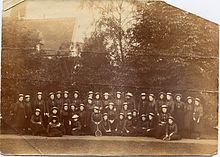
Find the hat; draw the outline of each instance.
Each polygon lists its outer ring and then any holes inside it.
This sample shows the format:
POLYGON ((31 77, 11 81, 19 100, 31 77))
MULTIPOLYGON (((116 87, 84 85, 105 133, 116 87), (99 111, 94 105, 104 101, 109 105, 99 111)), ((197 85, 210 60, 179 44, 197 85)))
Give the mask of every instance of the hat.
POLYGON ((68 94, 69 92, 68 91, 64 91, 64 94, 68 94))
POLYGON ((119 91, 117 91, 116 94, 123 94, 119 91))
POLYGON ((57 94, 61 94, 62 92, 61 91, 57 91, 57 94))
POLYGON ((57 110, 59 109, 55 106, 51 108, 53 109, 51 110, 57 110))
POLYGON ((25 95, 25 98, 30 98, 30 95, 25 95))
POLYGON ((133 112, 138 112, 138 110, 137 109, 133 109, 133 112))
POLYGON ((38 92, 37 95, 42 95, 42 92, 38 92))
POLYGON ((179 93, 178 92, 175 96, 176 97, 178 96, 181 97, 183 96, 179 93))
POLYGON ((185 99, 189 100, 187 99, 193 99, 193 97, 189 96, 185 99))
POLYGON ((170 119, 174 120, 174 117, 170 116, 167 118, 170 119))
POLYGON ((151 94, 148 95, 154 97, 154 96, 155 95, 151 93, 151 94))
POLYGON ((160 96, 161 95, 167 95, 163 92, 160 92, 158 95, 160 96))
POLYGON ((109 105, 114 105, 114 103, 113 102, 109 102, 109 105))
POLYGON ((124 116, 124 113, 122 112, 119 114, 124 116))
POLYGON ((35 112, 37 111, 39 112, 42 111, 38 108, 37 109, 36 107, 35 112))
POLYGON ((98 92, 96 92, 95 95, 100 95, 100 93, 98 92))
POLYGON ((144 93, 141 93, 141 96, 146 96, 146 93, 142 92, 144 93))
POLYGON ((149 113, 149 115, 154 116, 156 115, 153 113, 149 113))
POLYGON ((130 113, 129 111, 127 114, 128 117, 128 115, 132 115, 131 111, 130 113))
POLYGON ((93 94, 93 91, 89 91, 88 94, 93 94))
POLYGON ((124 102, 123 105, 128 105, 128 102, 124 102))
POLYGON ((51 91, 49 94, 50 97, 50 95, 54 95, 53 91, 52 93, 51 91))
POLYGON ((195 101, 199 101, 200 103, 200 98, 195 98, 195 101))
POLYGON ((125 94, 127 95, 125 96, 128 96, 132 97, 133 95, 133 94, 129 92, 125 94))
POLYGON ((167 108, 167 105, 162 105, 161 108, 167 108))
POLYGON ((79 106, 85 106, 82 102, 79 106))
POLYGON ((146 117, 146 115, 144 114, 142 114, 141 117, 146 117))
POLYGON ((172 93, 169 92, 165 95, 169 95, 172 96, 172 93))
POLYGON ((75 114, 71 117, 74 119, 78 118, 79 116, 76 114, 75 114))
POLYGON ((107 116, 109 115, 107 113, 103 113, 103 117, 104 116, 108 115, 107 116))
POLYGON ((68 103, 64 103, 63 106, 68 106, 68 103))
POLYGON ((95 109, 99 110, 99 107, 98 106, 94 106, 94 110, 95 109))
POLYGON ((92 97, 88 97, 88 100, 93 100, 93 98, 92 97))
POLYGON ((102 95, 110 95, 110 94, 106 92, 102 95))
POLYGON ((75 91, 73 92, 79 94, 79 91, 75 91))
POLYGON ((58 120, 58 117, 56 116, 52 116, 52 119, 54 119, 58 120))

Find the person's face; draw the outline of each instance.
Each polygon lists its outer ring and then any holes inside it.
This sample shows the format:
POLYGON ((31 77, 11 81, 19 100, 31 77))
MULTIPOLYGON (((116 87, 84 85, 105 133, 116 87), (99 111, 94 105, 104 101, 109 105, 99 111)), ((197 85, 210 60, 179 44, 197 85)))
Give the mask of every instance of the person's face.
POLYGON ((80 111, 83 111, 84 110, 84 106, 80 106, 80 111))
POLYGON ((74 122, 78 121, 78 118, 74 118, 74 120, 73 118, 74 122))
POLYGON ((125 116, 121 115, 118 117, 122 120, 124 117, 125 116))
POLYGON ((26 97, 26 102, 29 102, 30 100, 29 96, 27 99, 26 97))
POLYGON ((42 99, 42 95, 38 95, 37 97, 40 101, 42 99))
POLYGON ((167 112, 167 108, 162 108, 162 112, 165 113, 167 112))
POLYGON ((127 94, 126 99, 130 99, 130 95, 129 97, 127 94))
POLYGON ((96 99, 100 99, 100 95, 98 93, 96 96, 96 99))
POLYGON ((104 95, 104 99, 106 100, 110 97, 108 95, 104 95))
POLYGON ((143 115, 141 119, 143 120, 141 121, 143 121, 147 120, 146 119, 145 115, 144 117, 143 115))
POLYGON ((60 97, 61 99, 61 94, 59 92, 57 95, 58 100, 60 97))
POLYGON ((151 96, 149 96, 149 101, 153 101, 155 99, 151 96))
POLYGON ((152 120, 153 119, 152 115, 150 115, 148 116, 149 120, 152 120))
POLYGON ((99 111, 96 109, 94 109, 94 113, 98 113, 99 111))
POLYGON ((52 122, 55 123, 58 121, 55 119, 53 119, 52 122))
POLYGON ((102 119, 107 120, 108 118, 108 116, 106 115, 102 117, 104 118, 102 119))
POLYGON ((160 96, 160 99, 164 99, 164 94, 160 94, 159 98, 160 96))
POLYGON ((54 100, 52 99, 54 99, 54 95, 52 95, 54 94, 50 95, 50 99, 54 100))
POLYGON ((192 103, 192 99, 188 99, 187 101, 190 105, 192 103))
POLYGON ((173 123, 173 120, 172 119, 168 119, 168 123, 171 124, 173 123))
POLYGON ((177 96, 176 99, 178 102, 182 99, 181 98, 180 96, 177 96))
POLYGON ((130 115, 128 115, 128 119, 131 120, 132 118, 132 116, 130 115))
POLYGON ((121 98, 121 94, 117 93, 116 96, 119 100, 121 98))
POLYGON ((124 105, 124 109, 127 110, 128 106, 129 105, 124 105))
POLYGON ((73 105, 71 105, 71 110, 75 111, 73 110, 75 110, 75 106, 73 105))
POLYGON ((88 103, 91 104, 92 104, 92 100, 90 99, 88 99, 88 103))
POLYGON ((171 100, 171 96, 169 95, 165 96, 167 97, 167 100, 171 100))
POLYGON ((78 93, 74 93, 74 98, 77 99, 78 97, 78 93))
POLYGON ((137 116, 137 112, 133 112, 133 116, 136 117, 137 116))
POLYGON ((64 106, 64 110, 67 111, 68 110, 68 106, 64 106))
POLYGON ((64 98, 68 98, 68 94, 66 93, 64 93, 64 98))
POLYGON ((91 98, 93 97, 93 94, 89 94, 88 97, 91 98))
POLYGON ((113 105, 111 104, 109 105, 109 109, 113 110, 111 109, 113 109, 113 105))
POLYGON ((36 116, 39 116, 40 114, 39 110, 38 112, 37 110, 35 113, 36 116))
POLYGON ((145 100, 146 98, 145 94, 144 96, 143 94, 141 97, 142 100, 145 100))
POLYGON ((57 110, 53 109, 55 110, 52 110, 53 115, 54 114, 57 114, 57 110))
POLYGON ((198 106, 199 105, 199 101, 195 100, 195 105, 198 106))

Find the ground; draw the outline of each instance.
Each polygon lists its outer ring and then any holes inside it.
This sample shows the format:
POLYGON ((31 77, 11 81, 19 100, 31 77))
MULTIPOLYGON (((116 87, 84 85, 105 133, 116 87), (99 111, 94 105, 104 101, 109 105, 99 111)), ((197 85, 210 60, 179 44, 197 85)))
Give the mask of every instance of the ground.
POLYGON ((37 155, 53 155, 57 154, 76 155, 178 155, 206 155, 215 154, 217 151, 217 140, 215 139, 210 140, 206 139, 197 140, 191 139, 183 139, 179 141, 171 141, 167 142, 160 140, 152 138, 146 137, 127 137, 105 136, 101 137, 85 136, 74 136, 52 137, 45 137, 25 135, 7 134, 0 134, 0 147, 1 153, 5 154, 13 154, 26 155, 30 154, 37 155))

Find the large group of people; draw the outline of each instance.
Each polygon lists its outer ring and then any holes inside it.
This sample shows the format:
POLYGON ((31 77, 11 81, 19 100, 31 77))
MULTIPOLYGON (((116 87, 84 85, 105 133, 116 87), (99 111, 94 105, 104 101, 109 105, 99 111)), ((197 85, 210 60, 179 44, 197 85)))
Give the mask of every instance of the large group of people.
POLYGON ((184 102, 181 94, 176 94, 160 92, 157 96, 152 93, 141 93, 136 100, 131 92, 123 93, 119 91, 112 94, 106 92, 102 94, 98 92, 89 91, 83 99, 77 90, 70 94, 68 91, 57 91, 56 93, 50 92, 47 98, 42 96, 43 92, 38 92, 34 97, 20 93, 18 97, 18 101, 10 106, 10 114, 13 118, 13 127, 21 133, 30 133, 33 135, 44 135, 52 137, 59 137, 65 135, 74 135, 113 136, 147 136, 165 140, 178 140, 182 138, 200 138, 201 123, 203 114, 203 107, 199 98, 195 98, 188 96, 184 102))

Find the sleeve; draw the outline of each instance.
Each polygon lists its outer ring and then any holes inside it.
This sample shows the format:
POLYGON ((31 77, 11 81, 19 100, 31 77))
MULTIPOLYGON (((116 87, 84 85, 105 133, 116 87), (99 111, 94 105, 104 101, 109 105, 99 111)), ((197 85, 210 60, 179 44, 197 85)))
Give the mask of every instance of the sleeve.
POLYGON ((173 133, 176 134, 178 133, 178 127, 176 123, 174 127, 173 133))
POLYGON ((203 108, 204 107, 200 106, 199 113, 199 114, 200 119, 203 115, 203 108))

